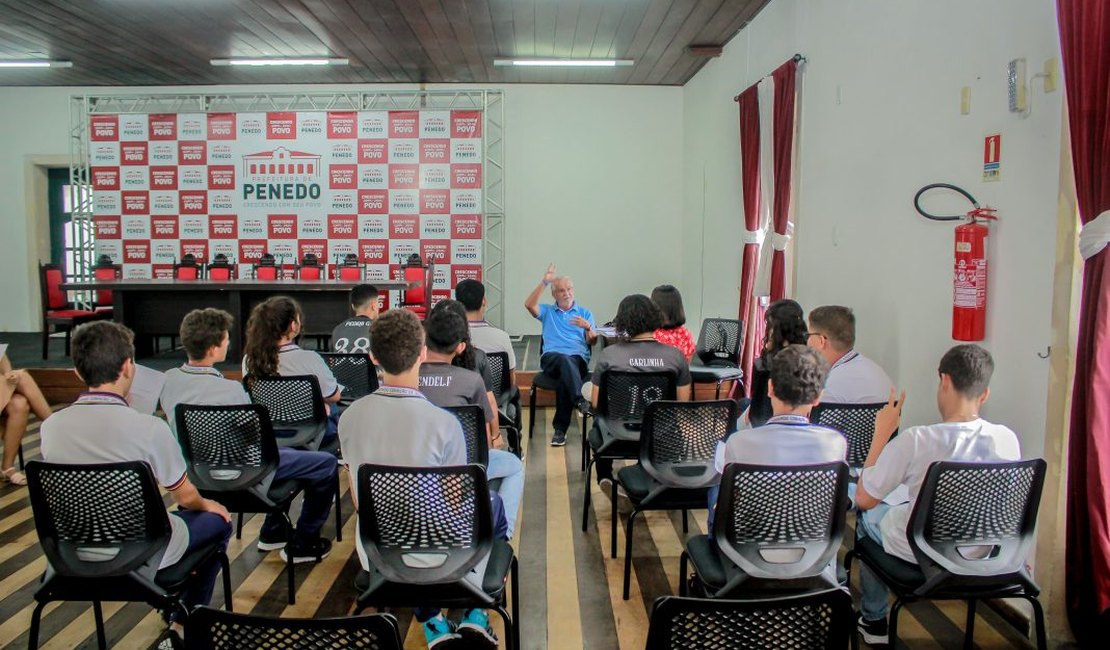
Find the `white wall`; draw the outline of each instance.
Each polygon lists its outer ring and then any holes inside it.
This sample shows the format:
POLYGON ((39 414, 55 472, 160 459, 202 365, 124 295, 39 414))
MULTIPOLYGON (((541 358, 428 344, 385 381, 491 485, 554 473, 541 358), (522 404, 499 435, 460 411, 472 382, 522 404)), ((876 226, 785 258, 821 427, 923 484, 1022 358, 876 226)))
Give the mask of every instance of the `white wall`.
POLYGON ((731 98, 799 51, 806 56, 801 105, 797 216, 797 298, 807 310, 824 303, 853 306, 858 320, 858 349, 878 360, 909 394, 905 422, 935 421, 936 362, 949 346, 953 225, 928 222, 913 211, 912 196, 924 184, 946 180, 966 188, 982 203, 998 208, 1002 222, 991 233, 988 337, 983 344, 994 353, 997 367, 986 417, 1009 424, 1021 435, 1028 455, 1042 453, 1048 362, 1037 357, 1048 346, 1053 272, 1062 90, 1045 95, 1039 79, 1030 81, 1031 114, 1026 118, 1006 111, 1006 62, 1024 56, 1031 75, 1060 51, 1053 3, 1037 0, 938 0, 921 4, 879 0, 775 0, 684 88, 684 206, 683 279, 690 313, 708 315, 736 313, 741 228, 737 107, 731 98), (983 136, 1002 133, 1002 181, 981 182, 983 136), (960 88, 972 87, 971 114, 959 114, 960 88))
MULTIPOLYGON (((506 192, 506 325, 514 333, 540 331, 522 307, 524 298, 541 277, 548 261, 558 262, 559 272, 574 275, 579 299, 602 319, 610 319, 621 297, 632 291, 647 292, 658 283, 677 282, 681 272, 677 243, 681 238, 682 92, 680 88, 525 85, 495 87, 505 91, 506 192)), ((145 94, 175 92, 203 92, 205 88, 0 88, 0 178, 5 179, 5 191, 0 194, 0 222, 4 252, 0 259, 0 331, 32 331, 37 329, 38 297, 34 254, 28 252, 28 206, 46 197, 26 196, 24 179, 29 156, 68 154, 69 96, 76 94, 145 94)), ((220 92, 287 92, 298 87, 243 87, 219 87, 220 92)))

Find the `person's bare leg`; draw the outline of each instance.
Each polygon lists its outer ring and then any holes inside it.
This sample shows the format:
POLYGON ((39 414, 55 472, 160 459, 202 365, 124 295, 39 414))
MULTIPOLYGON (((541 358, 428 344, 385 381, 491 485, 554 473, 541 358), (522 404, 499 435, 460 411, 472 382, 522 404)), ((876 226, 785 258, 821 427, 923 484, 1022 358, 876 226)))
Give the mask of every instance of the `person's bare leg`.
POLYGON ((2 464, 0 470, 5 470, 14 467, 21 440, 26 430, 30 409, 27 401, 21 394, 14 394, 4 411, 7 417, 6 427, 4 432, 2 464))
POLYGON ((50 407, 41 390, 37 385, 30 373, 25 370, 14 371, 18 376, 18 382, 16 386, 16 392, 24 396, 29 404, 31 410, 39 419, 43 421, 48 418, 52 412, 50 407))
POLYGON ((5 374, 12 371, 12 367, 10 362, 6 355, 0 357, 0 375, 5 374))

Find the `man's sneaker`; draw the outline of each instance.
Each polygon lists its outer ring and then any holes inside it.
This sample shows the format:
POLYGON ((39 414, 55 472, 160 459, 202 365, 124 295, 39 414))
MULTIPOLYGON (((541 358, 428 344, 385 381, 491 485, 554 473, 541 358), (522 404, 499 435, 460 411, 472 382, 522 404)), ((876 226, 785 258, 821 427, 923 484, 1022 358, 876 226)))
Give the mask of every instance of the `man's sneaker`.
POLYGON ((561 447, 566 445, 567 439, 566 432, 556 430, 551 441, 551 446, 556 447, 561 447))
POLYGON ((858 630, 863 641, 871 645, 885 645, 889 644, 888 625, 886 617, 874 621, 865 619, 861 616, 858 620, 858 630))
POLYGON ((293 564, 311 562, 316 562, 321 560, 329 554, 332 546, 331 541, 321 538, 317 538, 309 541, 300 541, 289 544, 280 554, 283 561, 288 561, 287 552, 292 552, 293 564))
POLYGON ((287 543, 286 534, 284 530, 268 531, 264 528, 260 532, 257 547, 259 551, 266 552, 283 549, 287 543))
POLYGON ((458 627, 458 632, 471 643, 469 647, 477 647, 493 649, 498 648, 498 639, 489 624, 488 613, 483 609, 469 609, 458 627))
POLYGON ((430 650, 434 648, 446 649, 458 645, 457 642, 461 640, 461 636, 455 632, 451 624, 442 613, 424 622, 422 626, 425 634, 426 641, 430 650))

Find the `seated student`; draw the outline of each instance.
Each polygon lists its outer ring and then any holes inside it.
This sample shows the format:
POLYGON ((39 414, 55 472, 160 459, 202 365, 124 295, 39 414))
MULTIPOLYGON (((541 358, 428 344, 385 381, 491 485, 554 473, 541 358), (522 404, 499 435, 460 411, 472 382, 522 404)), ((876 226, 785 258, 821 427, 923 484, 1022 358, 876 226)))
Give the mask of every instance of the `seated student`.
POLYGON ((688 363, 696 350, 696 342, 690 331, 685 326, 686 319, 681 296, 677 288, 671 285, 661 285, 652 290, 651 299, 660 309, 663 315, 663 323, 654 333, 655 340, 677 348, 682 352, 688 363))
POLYGON ((471 341, 476 348, 486 353, 505 352, 508 357, 508 369, 510 373, 510 385, 515 385, 515 374, 516 362, 515 353, 508 333, 492 325, 485 319, 488 303, 485 296, 485 287, 481 282, 471 279, 459 281, 455 289, 455 299, 465 307, 471 341))
POLYGON ((311 375, 318 379, 322 395, 329 414, 328 431, 324 444, 336 434, 342 388, 326 363, 316 352, 302 349, 295 342, 301 331, 303 313, 298 303, 290 297, 274 296, 254 306, 248 319, 245 352, 242 362, 244 375, 261 377, 311 375))
MULTIPOLYGON (((465 345, 462 351, 455 355, 451 362, 454 366, 473 371, 480 375, 487 390, 491 407, 496 411, 497 405, 492 376, 489 368, 488 355, 472 343, 470 331, 468 328, 463 341, 465 345)), ((467 320, 467 312, 461 302, 451 299, 442 299, 432 307, 432 312, 447 310, 456 314, 465 321, 467 320)))
POLYGON ((334 327, 331 337, 332 351, 340 353, 369 353, 370 347, 369 330, 373 320, 377 318, 380 310, 378 289, 374 285, 360 284, 352 289, 349 296, 350 305, 356 314, 334 327))
MULTIPOLYGON (((983 420, 978 414, 990 395, 989 383, 995 366, 989 352, 976 344, 963 344, 951 348, 941 359, 938 366, 939 382, 936 401, 942 420, 939 424, 910 427, 891 437, 898 428, 905 392, 896 401, 894 389, 889 392, 887 405, 876 417, 876 432, 855 493, 855 502, 862 512, 857 525, 857 536, 867 535, 882 545, 886 552, 908 562, 917 563, 906 536, 908 520, 930 464, 937 461, 1013 461, 1022 458, 1017 435, 1009 428, 983 420), (900 484, 908 487, 909 501, 894 506, 882 501, 900 484)), ((861 635, 868 644, 888 644, 887 614, 888 610, 888 590, 864 564, 861 568, 861 617, 858 624, 861 635)))
POLYGON ((26 431, 30 413, 34 413, 44 423, 52 412, 44 396, 32 377, 26 370, 13 370, 10 362, 6 355, 0 357, 0 416, 6 421, 3 433, 3 452, 0 467, 0 481, 19 486, 26 485, 27 481, 25 476, 15 465, 22 439, 26 431))
MULTIPOLYGON (((663 316, 656 304, 649 298, 641 294, 628 295, 620 302, 613 324, 622 340, 616 344, 605 347, 597 356, 593 373, 594 382, 604 381, 604 374, 610 370, 629 372, 648 372, 671 371, 676 377, 676 396, 679 401, 689 401, 691 397, 692 380, 687 362, 681 351, 654 339, 654 333, 661 325, 663 316)), ((596 463, 598 483, 603 485, 612 480, 612 460, 598 459, 596 463)), ((603 444, 602 435, 595 421, 589 442, 596 451, 603 444)), ((598 407, 600 383, 591 383, 589 387, 589 401, 594 408, 598 407)))
MULTIPOLYGON (((788 299, 782 299, 771 304, 765 312, 765 333, 761 356, 754 360, 751 383, 751 402, 745 418, 751 426, 762 426, 772 415, 773 408, 768 388, 771 364, 776 354, 788 346, 796 344, 805 345, 807 341, 807 327, 801 306, 795 301, 788 299)), ((827 372, 828 362, 825 366, 827 372)))
POLYGON ((476 372, 452 365, 453 359, 464 349, 468 323, 459 314, 447 309, 434 310, 425 322, 427 357, 420 367, 420 388, 429 401, 440 407, 474 405, 481 406, 485 418, 489 448, 487 475, 490 479, 502 478, 498 491, 503 503, 508 525, 507 538, 512 537, 524 487, 524 469, 521 460, 513 454, 496 447, 501 438, 496 409, 491 404, 491 396, 481 378, 476 372))
MULTIPOLYGON (((728 463, 741 463, 761 465, 810 465, 844 460, 847 452, 847 442, 842 434, 832 429, 810 424, 809 413, 818 402, 826 379, 828 364, 817 351, 802 345, 795 344, 787 346, 778 352, 770 369, 768 389, 774 415, 762 426, 733 433, 724 443, 718 445, 715 461, 717 471, 721 474, 728 463)), ((709 494, 708 530, 712 533, 719 487, 712 487, 709 494)))
MULTIPOLYGON (((418 318, 409 310, 390 310, 377 319, 371 327, 371 353, 375 364, 383 370, 384 382, 376 392, 355 401, 344 413, 340 421, 339 435, 345 457, 350 467, 351 494, 357 505, 359 465, 367 463, 412 467, 440 467, 466 464, 466 447, 460 423, 453 415, 433 405, 419 390, 419 369, 426 357, 423 328, 418 318)), ((472 636, 487 647, 496 648, 497 640, 489 625, 487 612, 477 609, 467 610, 458 629, 436 608, 425 607, 415 610, 416 619, 422 624, 429 648, 460 641, 460 633, 472 636)), ((503 536, 506 524, 500 499, 490 499, 494 509, 495 535, 503 536)), ((466 578, 480 586, 485 570, 485 562, 481 562, 466 578)), ((363 545, 355 543, 362 569, 369 570, 370 566, 363 545)))
POLYGON ((821 352, 830 365, 830 369, 821 402, 828 403, 862 404, 886 401, 893 386, 888 376, 878 364, 853 349, 855 344, 855 317, 851 309, 841 306, 822 306, 810 311, 807 343, 821 352))
MULTIPOLYGON (((160 402, 172 430, 176 433, 176 408, 178 404, 201 405, 226 405, 249 404, 250 399, 240 383, 224 378, 214 365, 226 360, 232 316, 225 311, 211 308, 193 310, 186 315, 180 327, 179 336, 189 360, 182 366, 166 371, 160 402)), ((288 550, 293 553, 295 563, 314 561, 327 556, 331 547, 331 541, 320 538, 319 533, 330 512, 338 467, 335 456, 329 453, 279 448, 279 463, 274 480, 298 480, 305 489, 304 503, 288 550)), ((287 533, 284 520, 279 514, 268 514, 260 532, 258 546, 259 551, 281 550, 282 559, 286 560, 287 533)))
MULTIPOLYGON (((140 413, 131 408, 124 397, 129 393, 135 374, 133 333, 122 325, 109 321, 99 321, 79 326, 72 335, 71 353, 76 373, 89 388, 70 406, 55 414, 41 426, 41 451, 44 460, 54 463, 79 464, 142 461, 150 466, 155 478, 169 493, 180 509, 170 513, 171 537, 158 569, 175 564, 191 550, 218 542, 225 551, 232 530, 229 512, 220 504, 202 497, 187 477, 185 461, 178 443, 164 421, 154 416, 140 413)), ((181 599, 189 609, 209 603, 220 564, 214 556, 209 563, 197 570, 181 599)), ((183 628, 173 613, 172 628, 180 636, 183 628)))

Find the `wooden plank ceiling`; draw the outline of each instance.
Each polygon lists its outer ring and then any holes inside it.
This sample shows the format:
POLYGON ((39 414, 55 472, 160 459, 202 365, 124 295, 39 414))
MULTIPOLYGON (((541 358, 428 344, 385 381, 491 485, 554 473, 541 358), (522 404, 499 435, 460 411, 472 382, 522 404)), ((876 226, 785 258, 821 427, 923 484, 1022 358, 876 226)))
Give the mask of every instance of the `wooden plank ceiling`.
POLYGON ((770 0, 0 0, 0 59, 47 58, 74 62, 69 69, 0 69, 0 85, 171 85, 281 83, 577 83, 683 85, 707 60, 688 53, 689 45, 723 45, 770 0), (634 59, 635 66, 619 68, 551 69, 493 67, 498 57, 569 57, 634 59), (311 57, 350 58, 350 66, 295 68, 211 67, 209 59, 240 57, 311 57))

